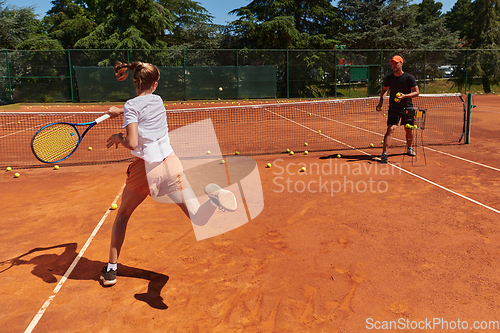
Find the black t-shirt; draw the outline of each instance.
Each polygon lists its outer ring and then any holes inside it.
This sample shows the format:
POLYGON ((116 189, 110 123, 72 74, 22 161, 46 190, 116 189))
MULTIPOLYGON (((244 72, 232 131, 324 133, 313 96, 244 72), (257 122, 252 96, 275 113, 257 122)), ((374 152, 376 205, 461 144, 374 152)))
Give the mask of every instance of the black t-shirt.
POLYGON ((398 77, 392 73, 386 77, 384 83, 384 87, 389 87, 390 93, 390 101, 389 103, 390 107, 400 108, 407 107, 413 107, 412 98, 406 98, 400 101, 399 103, 394 100, 396 97, 396 93, 400 92, 404 94, 408 94, 411 93, 411 88, 417 86, 416 80, 411 74, 405 73, 398 77))

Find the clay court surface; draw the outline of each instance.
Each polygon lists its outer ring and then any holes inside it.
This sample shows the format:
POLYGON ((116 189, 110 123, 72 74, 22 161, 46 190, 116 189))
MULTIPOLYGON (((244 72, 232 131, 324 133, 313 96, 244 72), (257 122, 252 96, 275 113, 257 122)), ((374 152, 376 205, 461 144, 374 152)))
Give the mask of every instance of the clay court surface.
POLYGON ((499 322, 500 260, 500 156, 498 150, 500 119, 500 97, 495 95, 476 95, 473 101, 471 145, 434 146, 426 151, 427 165, 417 167, 403 159, 401 146, 389 150, 390 160, 402 168, 380 165, 362 152, 379 156, 380 148, 344 151, 341 158, 330 158, 338 152, 254 156, 261 180, 264 198, 264 209, 255 219, 237 229, 212 238, 196 241, 191 223, 176 205, 158 203, 148 198, 132 216, 120 259, 118 283, 109 289, 99 285, 99 271, 107 262, 111 228, 116 212, 107 208, 116 200, 118 205, 128 163, 100 165, 20 170, 21 178, 13 178, 13 172, 0 172, 0 263, 0 332, 72 332, 357 332, 380 331, 383 323, 399 322, 410 326, 385 331, 423 332, 445 332, 441 325, 416 328, 419 323, 440 319, 450 325, 467 322, 468 329, 448 331, 473 332, 499 331, 499 326, 474 330, 473 323, 499 322), (67 280, 62 278, 90 238, 90 243, 67 280), (103 225, 90 237, 101 221, 103 225), (307 172, 298 172, 303 164, 307 172))

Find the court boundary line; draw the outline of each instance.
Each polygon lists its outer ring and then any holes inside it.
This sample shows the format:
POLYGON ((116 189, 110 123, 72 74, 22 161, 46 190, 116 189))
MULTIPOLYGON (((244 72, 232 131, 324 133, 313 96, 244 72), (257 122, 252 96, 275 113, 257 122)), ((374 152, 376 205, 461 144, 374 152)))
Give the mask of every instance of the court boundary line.
MULTIPOLYGON (((454 158, 461 160, 487 168, 500 172, 500 169, 481 163, 477 162, 455 155, 438 150, 422 145, 422 148, 435 152, 454 158)), ((386 135, 367 129, 363 128, 353 125, 345 123, 341 121, 329 118, 328 117, 312 113, 313 114, 318 117, 330 121, 346 126, 350 127, 376 135, 384 137, 386 135)), ((397 138, 392 139, 404 143, 405 141, 401 139, 397 138)), ((306 113, 306 111, 299 109, 296 110, 306 113)), ((336 141, 340 144, 342 142, 336 141)), ((293 120, 289 120, 293 122, 293 120)), ((272 111, 267 110, 270 112, 272 111)), ((352 148, 351 146, 348 147, 352 148)))
MULTIPOLYGON (((61 279, 57 285, 54 289, 53 292, 40 308, 26 329, 24 333, 31 333, 38 323, 53 300, 61 289, 71 273, 78 263, 83 256, 85 252, 101 227, 109 215, 112 210, 108 209, 107 210, 99 222, 96 226, 84 245, 74 260, 61 279)), ((113 203, 116 203, 123 191, 125 184, 123 184, 121 189, 113 201, 113 203)))
MULTIPOLYGON (((444 186, 430 180, 414 173, 399 166, 391 163, 387 165, 389 165, 417 178, 446 191, 457 196, 476 204, 482 207, 490 210, 496 213, 500 214, 500 210, 490 207, 478 201, 461 194, 450 189, 444 186)), ((357 148, 355 148, 347 144, 335 139, 323 134, 324 133, 318 133, 329 139, 345 145, 346 146, 352 149, 360 152, 364 154, 373 158, 377 158, 377 157, 369 153, 357 148)), ((318 132, 314 130, 291 119, 287 118, 272 111, 268 110, 267 111, 272 113, 282 118, 290 121, 293 123, 317 133, 318 132)))

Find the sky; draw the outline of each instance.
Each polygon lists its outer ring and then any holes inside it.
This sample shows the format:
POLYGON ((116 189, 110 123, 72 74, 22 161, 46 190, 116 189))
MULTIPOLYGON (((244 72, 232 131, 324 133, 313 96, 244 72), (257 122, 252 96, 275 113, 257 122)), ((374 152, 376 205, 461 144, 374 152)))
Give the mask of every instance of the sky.
MULTIPOLYGON (((213 0, 197 0, 213 17, 214 15, 213 23, 218 24, 225 24, 238 18, 234 15, 227 15, 230 11, 244 6, 251 2, 248 0, 233 0, 229 1, 213 0)), ((7 0, 5 5, 13 5, 19 7, 34 7, 36 15, 38 13, 40 20, 44 15, 52 7, 51 0, 7 0)), ((456 0, 436 0, 436 2, 440 2, 443 4, 442 13, 445 13, 451 9, 456 2, 456 0)), ((422 1, 416 0, 412 3, 418 4, 422 1)))

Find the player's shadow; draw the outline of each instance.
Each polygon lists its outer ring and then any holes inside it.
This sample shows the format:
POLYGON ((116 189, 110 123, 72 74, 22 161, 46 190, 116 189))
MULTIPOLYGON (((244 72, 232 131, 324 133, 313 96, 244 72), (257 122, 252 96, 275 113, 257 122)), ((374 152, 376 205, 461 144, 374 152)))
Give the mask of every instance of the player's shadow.
MULTIPOLYGON (((63 276, 78 255, 77 251, 77 243, 69 243, 48 247, 43 247, 35 248, 15 258, 0 262, 0 274, 15 266, 26 265, 33 265, 32 274, 38 277, 47 283, 58 283, 56 276, 63 276), (64 248, 64 252, 61 254, 50 253, 49 251, 60 248, 64 248), (49 252, 35 256, 30 259, 23 259, 23 258, 40 252, 49 252)), ((163 274, 151 271, 119 264, 118 269, 118 276, 128 277, 141 279, 149 281, 147 293, 135 294, 135 298, 146 303, 156 309, 168 309, 161 296, 161 291, 168 281, 169 277, 163 274)), ((68 278, 75 280, 92 280, 99 282, 100 270, 108 263, 92 260, 82 257, 68 278)))

